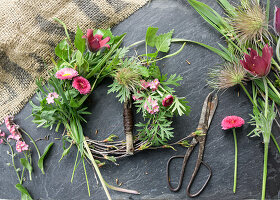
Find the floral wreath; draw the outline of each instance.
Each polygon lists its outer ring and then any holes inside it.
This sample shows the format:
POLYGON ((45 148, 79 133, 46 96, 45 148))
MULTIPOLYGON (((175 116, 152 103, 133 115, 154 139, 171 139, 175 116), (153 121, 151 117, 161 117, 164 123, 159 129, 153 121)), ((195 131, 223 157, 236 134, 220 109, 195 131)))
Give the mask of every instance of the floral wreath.
MULTIPOLYGON (((68 154, 72 146, 76 145, 78 149, 77 160, 80 155, 81 162, 88 161, 93 165, 102 183, 108 198, 106 183, 97 168, 105 164, 104 159, 114 162, 119 158, 125 157, 146 149, 169 148, 176 144, 188 146, 187 140, 183 139, 172 144, 167 143, 173 136, 172 120, 173 115, 187 115, 190 109, 184 97, 177 97, 172 86, 178 86, 183 77, 174 74, 169 76, 166 74, 162 75, 159 68, 156 64, 157 61, 176 55, 184 49, 185 43, 174 53, 158 58, 159 52, 168 53, 172 39, 173 30, 165 34, 157 35, 158 28, 151 27, 147 29, 145 40, 133 44, 127 47, 119 47, 126 34, 115 37, 109 29, 88 29, 85 35, 78 26, 73 44, 64 23, 56 19, 65 28, 66 38, 60 42, 54 50, 59 61, 52 60, 54 67, 49 73, 49 79, 44 87, 42 78, 37 81, 38 88, 37 99, 40 104, 31 102, 33 122, 43 127, 58 130, 62 123, 68 133, 63 138, 64 148, 61 159, 68 154), (90 94, 105 77, 113 77, 113 82, 109 87, 108 93, 117 93, 117 97, 124 106, 123 113, 126 141, 114 141, 116 135, 112 135, 101 141, 94 140, 84 136, 81 123, 86 121, 82 116, 90 114, 84 105, 85 101, 90 94), (127 58, 126 54, 130 48, 145 41, 146 54, 127 58), (134 125, 132 109, 133 105, 137 108, 137 112, 142 114, 144 121, 136 124, 138 131, 137 135, 132 134, 134 125), (148 53, 148 48, 157 50, 153 53, 148 53), (65 148, 65 141, 69 142, 69 146, 65 148)), ((75 170, 80 162, 75 162, 75 170)))

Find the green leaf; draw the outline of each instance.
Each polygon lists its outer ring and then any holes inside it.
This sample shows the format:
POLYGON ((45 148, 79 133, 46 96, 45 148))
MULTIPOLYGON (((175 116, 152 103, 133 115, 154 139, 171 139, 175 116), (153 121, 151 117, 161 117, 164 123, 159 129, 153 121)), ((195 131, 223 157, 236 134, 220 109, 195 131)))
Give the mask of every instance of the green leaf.
POLYGON ((173 42, 188 42, 192 43, 197 44, 210 50, 217 54, 223 58, 228 61, 232 61, 232 58, 226 53, 225 52, 218 49, 202 43, 194 41, 184 39, 174 38, 170 41, 173 42))
MULTIPOLYGON (((276 104, 280 105, 280 100, 279 98, 271 88, 268 88, 268 94, 269 98, 273 100, 276 104)), ((256 83, 256 84, 260 89, 262 92, 265 92, 264 84, 262 80, 260 79, 253 79, 253 82, 256 83)))
POLYGON ((55 121, 57 119, 53 116, 56 111, 57 110, 50 110, 48 111, 43 111, 40 116, 41 116, 41 119, 44 119, 50 122, 53 121, 55 121))
POLYGON ((153 27, 149 27, 147 30, 146 35, 146 39, 145 37, 146 43, 146 44, 152 47, 156 46, 155 45, 155 40, 157 36, 156 35, 156 34, 158 30, 158 28, 153 27))
POLYGON ((163 34, 160 35, 156 37, 155 44, 157 50, 163 52, 167 52, 169 51, 172 35, 174 31, 175 30, 171 30, 170 32, 163 34))
POLYGON ((68 52, 70 56, 71 55, 71 51, 69 47, 69 45, 66 39, 63 40, 56 46, 55 50, 55 54, 60 58, 64 60, 68 60, 68 52))
POLYGON ((44 150, 44 151, 43 155, 39 158, 38 162, 38 166, 41 170, 43 174, 45 174, 44 169, 44 165, 43 167, 45 156, 46 156, 53 145, 55 143, 51 142, 44 150))
POLYGON ((150 73, 149 75, 149 70, 144 66, 138 66, 137 69, 141 75, 145 77, 149 77, 150 73))
POLYGON ((236 16, 236 14, 235 7, 230 4, 227 0, 217 0, 218 2, 225 10, 230 16, 236 16))
POLYGON ((110 161, 115 163, 116 162, 116 158, 113 156, 109 156, 105 155, 104 158, 110 161))
POLYGON ((72 146, 71 144, 67 149, 64 149, 64 150, 61 157, 59 161, 60 162, 63 158, 65 156, 69 153, 72 146))
POLYGON ((24 187, 20 184, 19 183, 15 185, 16 189, 20 191, 21 193, 21 200, 33 200, 31 196, 25 187, 24 187))
POLYGON ((161 78, 161 73, 159 67, 154 65, 151 65, 149 68, 149 75, 154 78, 156 78, 160 80, 161 78))
POLYGON ((28 161, 27 159, 23 158, 22 159, 21 157, 20 162, 29 172, 32 172, 33 169, 31 165, 28 161))
POLYGON ((83 33, 81 29, 80 30, 79 26, 77 26, 77 30, 76 32, 75 39, 74 43, 76 48, 82 53, 84 53, 85 49, 85 40, 86 39, 82 38, 84 34, 83 33))

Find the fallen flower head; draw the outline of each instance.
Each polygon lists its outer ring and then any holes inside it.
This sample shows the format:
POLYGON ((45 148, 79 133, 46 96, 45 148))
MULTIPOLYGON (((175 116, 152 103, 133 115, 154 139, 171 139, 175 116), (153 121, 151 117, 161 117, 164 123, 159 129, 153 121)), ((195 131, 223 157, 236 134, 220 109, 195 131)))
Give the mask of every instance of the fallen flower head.
POLYGON ((222 129, 225 130, 233 128, 237 128, 242 126, 242 124, 243 126, 245 122, 243 118, 236 116, 228 116, 224 118, 221 123, 222 129))
POLYGON ((93 35, 93 30, 88 28, 86 36, 83 36, 83 38, 87 40, 88 49, 92 52, 96 52, 103 48, 108 48, 109 50, 110 46, 107 44, 110 40, 110 37, 107 37, 102 40, 103 35, 99 35, 97 34, 93 35))
POLYGON ((270 71, 271 65, 271 61, 273 54, 273 49, 266 44, 263 49, 262 52, 262 56, 259 55, 256 50, 252 49, 248 49, 250 50, 250 55, 246 54, 245 53, 244 60, 240 60, 241 65, 251 74, 254 76, 259 77, 263 77, 267 75, 270 71))

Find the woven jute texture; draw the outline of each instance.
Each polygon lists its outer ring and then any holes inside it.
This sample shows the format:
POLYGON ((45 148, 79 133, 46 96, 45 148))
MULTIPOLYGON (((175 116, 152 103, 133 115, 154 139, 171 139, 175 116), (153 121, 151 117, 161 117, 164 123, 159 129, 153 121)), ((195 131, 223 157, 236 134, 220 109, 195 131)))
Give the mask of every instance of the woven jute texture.
POLYGON ((36 89, 35 79, 39 77, 46 77, 47 71, 46 65, 50 64, 50 59, 53 55, 54 49, 57 43, 65 37, 64 28, 53 20, 54 16, 63 21, 67 26, 71 38, 73 38, 77 25, 85 32, 89 28, 107 28, 117 24, 141 7, 146 4, 148 0, 1 0, 0 7, 0 97, 0 122, 6 115, 18 113, 28 101, 31 96, 35 93, 36 89))

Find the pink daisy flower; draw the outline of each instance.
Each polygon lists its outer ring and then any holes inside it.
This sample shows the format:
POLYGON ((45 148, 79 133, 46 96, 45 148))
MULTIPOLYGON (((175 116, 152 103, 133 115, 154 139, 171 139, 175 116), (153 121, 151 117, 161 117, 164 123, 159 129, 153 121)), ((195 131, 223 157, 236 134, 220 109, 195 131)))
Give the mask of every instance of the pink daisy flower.
POLYGON ((46 99, 48 104, 54 103, 54 99, 59 97, 59 95, 55 92, 51 93, 49 93, 46 99))
POLYGON ((90 93, 91 89, 91 86, 88 80, 81 76, 77 76, 79 77, 75 77, 73 80, 72 86, 80 92, 80 94, 86 94, 90 93))
POLYGON ((159 85, 160 85, 160 83, 158 79, 154 79, 153 81, 149 83, 149 88, 153 90, 151 91, 153 91, 157 90, 159 85))
POLYGON ((72 68, 64 68, 56 72, 56 77, 59 79, 63 80, 67 79, 69 80, 77 76, 78 76, 78 72, 72 68))
POLYGON ((172 95, 168 95, 163 99, 162 104, 165 108, 166 107, 170 106, 173 102, 174 99, 172 95))
POLYGON ((224 118, 221 123, 222 129, 225 130, 233 128, 237 128, 242 126, 242 124, 243 126, 245 122, 243 118, 236 116, 228 116, 224 118))
POLYGON ((27 151, 29 146, 30 145, 28 145, 23 141, 17 141, 16 145, 16 149, 18 152, 27 151))

